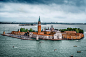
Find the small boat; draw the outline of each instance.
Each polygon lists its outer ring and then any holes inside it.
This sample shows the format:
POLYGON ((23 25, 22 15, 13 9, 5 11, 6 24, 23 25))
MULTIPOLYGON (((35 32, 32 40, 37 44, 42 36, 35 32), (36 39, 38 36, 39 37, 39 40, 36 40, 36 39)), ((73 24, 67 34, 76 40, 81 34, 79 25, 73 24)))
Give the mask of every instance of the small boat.
POLYGON ((50 40, 57 41, 61 41, 63 39, 48 39, 50 40))
POLYGON ((76 45, 72 47, 78 47, 76 45))
POLYGON ((77 51, 77 53, 81 53, 81 51, 77 51))

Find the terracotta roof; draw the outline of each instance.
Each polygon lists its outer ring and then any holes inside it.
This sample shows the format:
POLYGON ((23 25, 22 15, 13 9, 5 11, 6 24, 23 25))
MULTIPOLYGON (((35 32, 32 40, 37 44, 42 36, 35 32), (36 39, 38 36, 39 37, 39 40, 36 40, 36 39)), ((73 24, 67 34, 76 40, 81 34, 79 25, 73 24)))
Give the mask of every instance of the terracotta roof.
POLYGON ((39 34, 36 32, 30 32, 37 35, 40 35, 48 36, 52 36, 54 35, 43 34, 39 34))

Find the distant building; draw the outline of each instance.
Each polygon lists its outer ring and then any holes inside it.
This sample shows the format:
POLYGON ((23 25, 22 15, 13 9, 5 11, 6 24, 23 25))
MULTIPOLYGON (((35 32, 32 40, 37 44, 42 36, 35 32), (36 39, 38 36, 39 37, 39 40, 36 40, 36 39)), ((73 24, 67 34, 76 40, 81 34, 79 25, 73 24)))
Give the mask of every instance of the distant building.
POLYGON ((48 27, 48 30, 41 31, 41 24, 40 17, 39 15, 38 26, 38 32, 29 32, 29 37, 34 38, 49 39, 62 39, 62 35, 60 31, 54 30, 53 26, 51 26, 50 31, 48 27))
POLYGON ((54 39, 62 39, 62 33, 59 31, 57 31, 55 35, 54 33, 54 39))
MULTIPOLYGON (((54 29, 52 25, 50 29, 49 30, 49 26, 48 29, 43 30, 45 31, 41 30, 41 22, 40 17, 39 15, 38 25, 37 29, 38 27, 38 32, 28 32, 30 31, 26 32, 20 32, 19 28, 18 31, 12 31, 11 34, 18 35, 29 35, 30 38, 36 38, 37 41, 40 37, 40 39, 53 40, 60 40, 64 39, 73 40, 74 38, 74 40, 83 38, 84 36, 84 34, 80 33, 76 33, 76 31, 67 31, 61 32, 57 29, 54 29)), ((6 35, 4 30, 3 35, 6 35)))
POLYGON ((76 33, 76 31, 66 31, 64 32, 69 34, 72 33, 76 33))
POLYGON ((53 31, 54 31, 53 25, 52 24, 50 30, 53 31))
POLYGON ((85 36, 81 33, 76 33, 76 31, 64 31, 66 32, 62 33, 63 39, 71 39, 69 40, 76 39, 80 39, 84 37, 85 36))
POLYGON ((39 15, 38 26, 38 34, 44 34, 44 32, 41 32, 41 24, 40 17, 39 15))
POLYGON ((11 34, 18 35, 24 35, 26 32, 14 31, 12 31, 11 34))

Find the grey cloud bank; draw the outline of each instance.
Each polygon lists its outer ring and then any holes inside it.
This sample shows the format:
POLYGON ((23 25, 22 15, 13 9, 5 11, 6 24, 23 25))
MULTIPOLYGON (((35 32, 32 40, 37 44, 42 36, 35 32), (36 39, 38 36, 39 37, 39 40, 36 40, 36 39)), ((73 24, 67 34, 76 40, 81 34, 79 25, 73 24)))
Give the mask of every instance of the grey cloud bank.
MULTIPOLYGON (((22 21, 26 22, 24 21, 32 22, 36 22, 38 21, 38 17, 40 16, 42 21, 45 22, 57 22, 61 21, 59 22, 75 23, 86 23, 86 9, 85 0, 81 0, 83 1, 78 0, 74 1, 76 0, 69 1, 71 0, 53 0, 55 1, 49 0, 51 1, 47 0, 48 1, 43 0, 39 2, 39 0, 35 1, 28 1, 28 2, 26 1, 26 3, 19 3, 21 2, 17 0, 13 2, 13 1, 10 2, 6 0, 2 1, 0 3, 0 21, 13 21, 24 22, 22 21), (78 4, 76 1, 79 1, 78 4), (45 3, 42 3, 43 2, 45 3)), ((24 2, 26 0, 21 0, 24 2)))
POLYGON ((84 0, 0 0, 0 2, 7 2, 20 3, 24 3, 37 4, 53 4, 51 3, 60 4, 64 4, 69 5, 67 4, 72 5, 81 6, 85 5, 86 7, 86 1, 84 0))

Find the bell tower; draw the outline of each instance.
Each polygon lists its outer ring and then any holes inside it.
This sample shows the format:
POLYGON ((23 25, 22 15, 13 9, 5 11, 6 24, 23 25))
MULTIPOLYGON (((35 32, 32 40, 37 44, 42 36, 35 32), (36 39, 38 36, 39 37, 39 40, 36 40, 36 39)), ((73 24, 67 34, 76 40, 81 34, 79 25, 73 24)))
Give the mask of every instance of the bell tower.
POLYGON ((41 32, 41 24, 40 17, 39 15, 38 26, 38 34, 42 33, 41 32))

